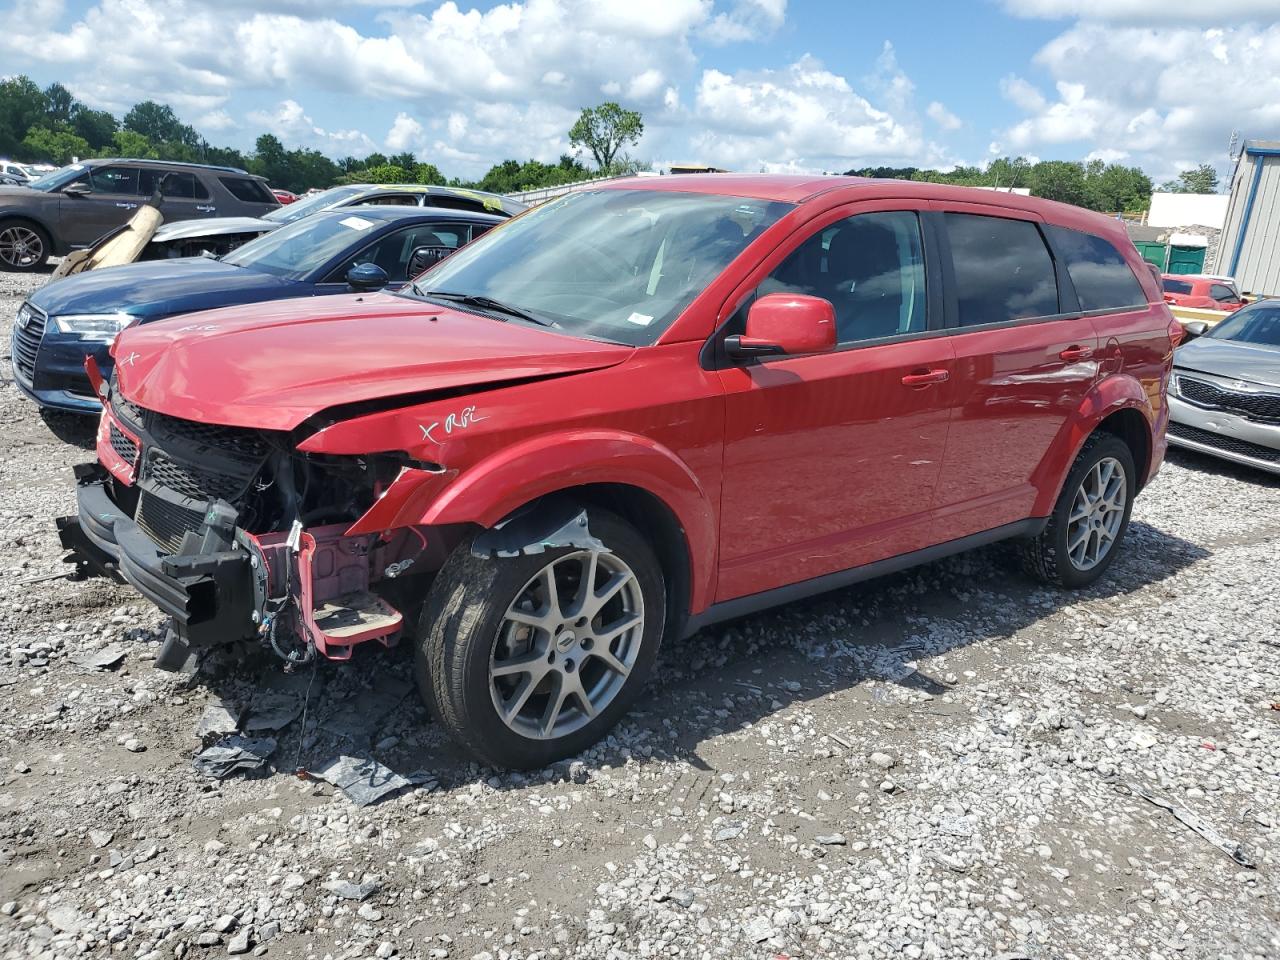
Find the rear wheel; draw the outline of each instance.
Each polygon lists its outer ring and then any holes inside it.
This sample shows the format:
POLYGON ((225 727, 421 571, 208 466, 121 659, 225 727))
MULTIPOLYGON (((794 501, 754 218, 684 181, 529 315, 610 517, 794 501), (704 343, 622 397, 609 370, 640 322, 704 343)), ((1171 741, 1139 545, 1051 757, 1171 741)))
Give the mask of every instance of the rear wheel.
POLYGON ((1099 579, 1114 559, 1128 527, 1136 485, 1135 464, 1129 447, 1115 435, 1099 432, 1087 440, 1073 465, 1046 528, 1024 546, 1022 556, 1024 568, 1034 576, 1048 583, 1070 588, 1084 587, 1099 579))
POLYGON ((535 768, 579 752, 600 739, 622 716, 643 685, 656 656, 666 616, 663 574, 650 546, 630 525, 612 513, 592 508, 588 513, 589 530, 607 549, 562 548, 513 557, 476 557, 468 540, 458 547, 438 574, 425 604, 416 661, 420 689, 427 703, 451 735, 478 758, 497 767, 535 768))
POLYGON ((13 272, 29 272, 39 269, 45 265, 51 252, 51 246, 49 238, 45 231, 35 224, 28 221, 11 219, 0 221, 0 269, 13 272))

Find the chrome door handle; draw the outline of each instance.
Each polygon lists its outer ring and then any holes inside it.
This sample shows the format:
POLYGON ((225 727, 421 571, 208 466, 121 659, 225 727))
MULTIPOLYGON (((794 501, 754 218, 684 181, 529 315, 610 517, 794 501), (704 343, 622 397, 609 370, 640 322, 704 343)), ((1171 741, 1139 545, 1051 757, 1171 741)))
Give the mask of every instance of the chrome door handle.
POLYGON ((1067 362, 1074 362, 1091 358, 1094 352, 1092 348, 1084 346, 1073 346, 1063 350, 1059 354, 1060 359, 1067 362))
POLYGON ((917 372, 903 376, 901 381, 904 386, 920 388, 948 381, 950 376, 949 371, 945 369, 932 369, 917 372))

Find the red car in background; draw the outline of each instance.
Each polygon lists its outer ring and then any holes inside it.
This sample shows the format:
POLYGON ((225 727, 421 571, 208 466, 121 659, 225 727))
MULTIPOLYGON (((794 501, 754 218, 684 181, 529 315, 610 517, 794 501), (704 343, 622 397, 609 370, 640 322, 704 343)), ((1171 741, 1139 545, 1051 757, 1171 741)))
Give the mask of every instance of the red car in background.
POLYGON ((298 195, 290 191, 271 187, 271 191, 278 201, 283 205, 291 204, 299 199, 298 195))
POLYGON ((1017 539, 1027 571, 1049 583, 1075 589, 1095 582, 1119 553, 1135 496, 1158 470, 1165 452, 1171 354, 1182 333, 1120 222, 1063 203, 897 179, 708 174, 617 180, 570 193, 511 220, 433 266, 402 290, 254 304, 126 329, 115 343, 116 373, 104 396, 96 463, 77 467, 79 515, 59 520, 62 541, 84 565, 125 579, 174 618, 157 666, 178 669, 193 648, 255 638, 291 663, 351 659, 355 645, 411 637, 421 692, 446 730, 478 758, 501 767, 537 767, 583 750, 608 733, 643 687, 664 638, 992 542, 1017 539))
POLYGON ((1163 299, 1169 304, 1183 307, 1233 312, 1246 304, 1233 279, 1219 276, 1162 274, 1163 299))

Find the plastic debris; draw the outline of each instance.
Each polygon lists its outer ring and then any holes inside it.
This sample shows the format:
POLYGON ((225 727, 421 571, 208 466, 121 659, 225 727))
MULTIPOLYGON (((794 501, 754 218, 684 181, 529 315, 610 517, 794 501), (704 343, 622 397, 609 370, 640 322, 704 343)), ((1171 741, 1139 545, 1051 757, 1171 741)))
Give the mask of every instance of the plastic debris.
POLYGON ((323 883, 322 887, 341 899, 363 901, 367 899, 380 889, 380 883, 373 881, 357 884, 347 880, 334 880, 323 883))
POLYGON ((311 771, 312 775, 324 780, 339 788, 350 801, 361 807, 372 804, 389 794, 412 785, 412 781, 371 758, 359 758, 341 755, 328 762, 320 769, 311 771))
POLYGON ((286 726, 299 716, 302 710, 302 703, 298 697, 288 693, 266 693, 255 696, 249 707, 248 715, 244 723, 245 732, 276 731, 286 726))
POLYGON ((738 822, 729 822, 716 831, 713 838, 716 841, 724 841, 736 838, 744 832, 745 828, 745 824, 738 822))
POLYGON ((1224 837, 1202 819, 1187 809, 1165 799, 1155 796, 1136 784, 1131 783, 1127 786, 1133 794, 1142 798, 1154 805, 1167 810, 1178 820, 1212 844, 1238 864, 1249 869, 1256 869, 1256 864, 1246 852, 1242 844, 1224 837))
POLYGON ((213 779, 223 779, 235 772, 256 772, 262 770, 277 747, 277 741, 272 738, 251 738, 236 733, 224 738, 196 755, 193 759, 193 768, 203 776, 213 779))

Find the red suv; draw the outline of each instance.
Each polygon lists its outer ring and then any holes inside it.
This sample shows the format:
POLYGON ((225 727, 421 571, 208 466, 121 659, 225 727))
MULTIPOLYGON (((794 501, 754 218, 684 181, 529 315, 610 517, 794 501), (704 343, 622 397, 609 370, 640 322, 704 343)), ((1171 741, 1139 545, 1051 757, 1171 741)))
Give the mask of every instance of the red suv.
POLYGON ((350 658, 358 644, 412 636, 422 694, 447 730, 478 757, 499 766, 534 767, 584 749, 616 723, 645 681, 663 638, 997 540, 1018 539, 1029 571, 1055 585, 1085 587, 1115 559, 1136 495, 1165 454, 1166 389, 1177 326, 1120 222, 1057 203, 930 184, 831 177, 703 175, 619 181, 575 192, 516 217, 430 269, 405 291, 257 304, 132 328, 118 338, 94 464, 78 468, 79 516, 60 520, 63 541, 84 563, 124 577, 174 618, 160 666, 177 667, 195 646, 258 639, 289 661, 350 658))

